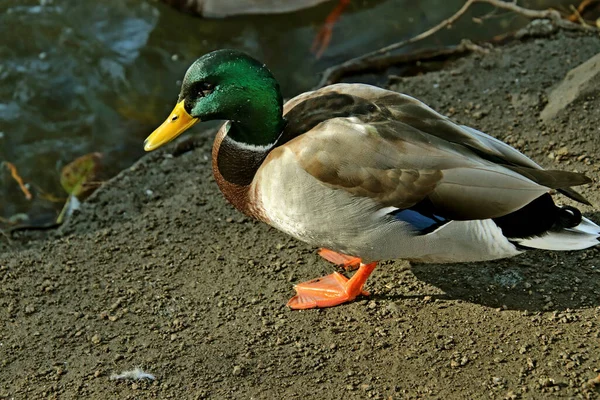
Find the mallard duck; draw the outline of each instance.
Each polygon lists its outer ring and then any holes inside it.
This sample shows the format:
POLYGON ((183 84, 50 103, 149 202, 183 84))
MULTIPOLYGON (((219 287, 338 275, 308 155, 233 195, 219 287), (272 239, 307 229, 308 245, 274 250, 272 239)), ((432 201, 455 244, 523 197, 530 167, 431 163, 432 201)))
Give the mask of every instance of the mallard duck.
POLYGON ((191 65, 184 77, 177 104, 167 120, 145 140, 145 150, 151 151, 167 143, 198 122, 210 120, 227 120, 216 135, 212 152, 212 167, 217 184, 228 201, 240 211, 314 246, 325 248, 325 258, 359 265, 357 272, 349 280, 339 272, 295 286, 297 294, 287 304, 294 309, 335 306, 365 294, 363 286, 379 260, 404 259, 420 262, 471 262, 515 256, 529 249, 574 250, 587 248, 599 244, 600 228, 572 206, 556 206, 549 192, 553 189, 579 202, 590 204, 572 186, 589 183, 591 179, 580 173, 544 169, 512 147, 475 129, 455 123, 413 97, 364 84, 336 84, 297 96, 284 105, 278 83, 265 65, 241 52, 233 50, 218 50, 201 57, 191 65))
MULTIPOLYGON (((279 14, 292 12, 311 7, 330 0, 220 0, 216 1, 206 0, 161 0, 165 3, 175 8, 185 12, 209 18, 222 18, 236 15, 251 14, 279 14)), ((324 25, 321 27, 315 38, 311 47, 311 51, 315 54, 316 58, 320 58, 328 47, 331 40, 333 27, 345 8, 349 5, 350 0, 338 0, 338 4, 330 13, 326 18, 324 25)))
POLYGON ((220 18, 236 15, 249 14, 274 14, 291 12, 315 6, 319 4, 330 0, 161 0, 167 4, 183 11, 200 15, 205 17, 220 18))

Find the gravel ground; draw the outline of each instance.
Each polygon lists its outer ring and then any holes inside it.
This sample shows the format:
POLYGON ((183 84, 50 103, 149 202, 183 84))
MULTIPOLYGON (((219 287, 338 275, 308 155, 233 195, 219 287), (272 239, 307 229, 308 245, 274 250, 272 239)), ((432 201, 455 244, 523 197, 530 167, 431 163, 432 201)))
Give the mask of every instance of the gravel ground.
MULTIPOLYGON (((512 259, 472 264, 412 265, 402 261, 385 262, 366 284, 373 295, 332 309, 292 312, 283 305, 293 295, 292 284, 332 272, 336 268, 318 257, 315 250, 264 225, 245 218, 224 201, 211 175, 209 155, 214 131, 197 134, 146 157, 105 184, 64 227, 43 237, 38 233, 20 233, 12 244, 0 243, 0 398, 32 399, 43 398, 131 399, 136 398, 336 399, 469 398, 599 398, 595 380, 600 371, 600 249, 558 253, 534 251, 512 259), (156 380, 119 380, 110 376, 138 367, 155 376, 156 380)), ((600 93, 584 95, 546 124, 538 118, 551 90, 572 68, 600 52, 600 38, 560 32, 552 37, 533 39, 458 60, 441 71, 410 78, 390 78, 391 88, 420 98, 439 111, 510 143, 546 167, 583 171, 596 181, 581 190, 594 204, 599 204, 600 93)), ((600 222, 600 213, 584 206, 585 215, 600 222)))

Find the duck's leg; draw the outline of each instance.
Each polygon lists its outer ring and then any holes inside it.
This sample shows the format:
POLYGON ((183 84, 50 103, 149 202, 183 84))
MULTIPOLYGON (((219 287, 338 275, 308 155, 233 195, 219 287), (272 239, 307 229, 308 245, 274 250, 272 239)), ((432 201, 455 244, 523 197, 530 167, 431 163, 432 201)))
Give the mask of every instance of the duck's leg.
POLYGON ((293 309, 299 309, 322 308, 331 307, 354 300, 359 295, 368 295, 368 292, 363 291, 363 286, 370 275, 377 265, 377 262, 367 264, 361 264, 357 272, 349 279, 342 275, 336 272, 327 276, 298 284, 294 287, 297 293, 286 305, 293 309))
POLYGON ((339 18, 343 11, 350 2, 350 0, 339 0, 339 2, 335 9, 328 15, 323 26, 319 31, 313 42, 311 49, 317 59, 320 58, 329 45, 331 39, 333 26, 339 18))
POLYGON ((361 259, 359 257, 355 257, 336 252, 325 248, 321 248, 318 252, 319 256, 332 263, 340 266, 347 271, 352 271, 358 269, 361 263, 361 259))

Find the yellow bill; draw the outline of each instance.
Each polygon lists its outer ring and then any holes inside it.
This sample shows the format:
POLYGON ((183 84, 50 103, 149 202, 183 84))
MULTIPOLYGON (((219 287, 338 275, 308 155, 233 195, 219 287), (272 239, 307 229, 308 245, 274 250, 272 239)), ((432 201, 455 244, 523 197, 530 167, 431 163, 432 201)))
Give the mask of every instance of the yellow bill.
POLYGON ((156 149, 172 140, 188 129, 196 123, 199 122, 199 118, 194 118, 188 114, 184 107, 184 101, 177 103, 171 114, 144 142, 144 151, 151 151, 156 149))

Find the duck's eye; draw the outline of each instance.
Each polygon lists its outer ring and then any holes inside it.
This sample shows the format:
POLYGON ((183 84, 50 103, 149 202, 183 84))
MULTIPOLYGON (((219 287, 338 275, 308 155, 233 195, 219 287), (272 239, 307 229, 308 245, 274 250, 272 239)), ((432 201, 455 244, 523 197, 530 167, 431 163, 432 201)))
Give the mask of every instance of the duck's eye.
POLYGON ((210 83, 206 82, 201 82, 197 87, 197 93, 198 97, 204 97, 210 94, 214 89, 214 85, 210 83))

